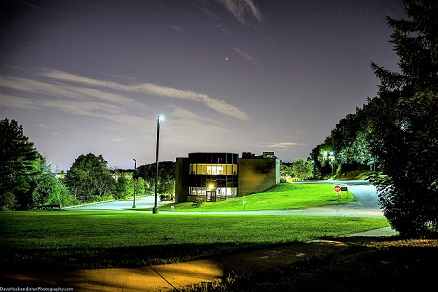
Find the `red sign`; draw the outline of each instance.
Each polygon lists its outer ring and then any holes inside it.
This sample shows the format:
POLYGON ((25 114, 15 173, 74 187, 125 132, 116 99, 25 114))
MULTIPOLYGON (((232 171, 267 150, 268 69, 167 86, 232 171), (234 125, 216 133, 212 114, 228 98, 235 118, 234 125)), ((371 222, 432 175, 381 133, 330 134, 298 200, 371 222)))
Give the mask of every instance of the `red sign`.
POLYGON ((337 184, 334 188, 334 190, 338 195, 341 191, 341 187, 338 185, 337 184))

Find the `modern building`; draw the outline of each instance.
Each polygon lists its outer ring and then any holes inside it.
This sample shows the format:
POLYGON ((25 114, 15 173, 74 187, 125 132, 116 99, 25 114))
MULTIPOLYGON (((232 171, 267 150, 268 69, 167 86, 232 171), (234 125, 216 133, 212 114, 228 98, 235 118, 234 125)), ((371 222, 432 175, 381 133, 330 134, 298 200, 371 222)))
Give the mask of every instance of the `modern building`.
POLYGON ((176 170, 175 199, 177 203, 189 201, 193 201, 197 197, 203 198, 206 201, 213 202, 235 197, 242 196, 265 190, 279 183, 280 177, 280 160, 276 158, 273 152, 266 152, 259 156, 244 151, 241 158, 236 153, 189 153, 188 157, 176 158, 176 170))

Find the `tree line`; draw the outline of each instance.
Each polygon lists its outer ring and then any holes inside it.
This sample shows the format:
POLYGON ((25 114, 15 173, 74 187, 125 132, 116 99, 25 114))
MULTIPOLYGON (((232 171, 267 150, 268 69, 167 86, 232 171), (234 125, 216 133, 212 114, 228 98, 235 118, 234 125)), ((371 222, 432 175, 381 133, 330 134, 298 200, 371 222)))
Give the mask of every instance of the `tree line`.
POLYGON ((400 19, 387 18, 387 22, 392 31, 390 41, 399 59, 399 72, 392 72, 372 62, 371 68, 380 80, 377 96, 370 98, 362 108, 357 108, 356 113, 348 115, 338 123, 329 136, 319 145, 315 147, 310 155, 314 165, 315 175, 321 177, 333 176, 336 172, 351 169, 367 169, 372 170, 369 178, 377 188, 384 214, 393 228, 405 237, 425 237, 438 234, 438 16, 438 0, 403 0, 406 18, 400 19))
POLYGON ((377 158, 371 150, 370 138, 373 135, 372 120, 374 113, 372 109, 372 102, 363 106, 363 108, 356 108, 356 113, 348 115, 339 121, 328 137, 320 144, 315 147, 310 154, 310 158, 313 163, 315 178, 321 178, 334 177, 339 173, 357 170, 367 170, 371 171, 376 169, 379 165, 377 158))
MULTIPOLYGON (((31 141, 23 133, 23 128, 14 120, 5 119, 0 121, 0 131, 1 135, 0 144, 1 148, 0 157, 0 210, 30 210, 47 205, 55 205, 68 206, 91 202, 115 199, 125 199, 134 195, 153 194, 155 189, 156 164, 141 165, 135 170, 122 170, 109 167, 102 155, 83 154, 78 157, 67 172, 56 173, 51 165, 36 149, 31 141)), ((159 168, 158 185, 157 190, 162 200, 167 200, 171 198, 174 192, 175 178, 174 180, 175 162, 159 162, 159 168)))
POLYGON ((292 163, 281 162, 280 167, 280 182, 290 182, 297 181, 310 180, 314 179, 314 173, 313 168, 314 170, 313 162, 309 159, 305 159, 302 158, 294 160, 292 163))

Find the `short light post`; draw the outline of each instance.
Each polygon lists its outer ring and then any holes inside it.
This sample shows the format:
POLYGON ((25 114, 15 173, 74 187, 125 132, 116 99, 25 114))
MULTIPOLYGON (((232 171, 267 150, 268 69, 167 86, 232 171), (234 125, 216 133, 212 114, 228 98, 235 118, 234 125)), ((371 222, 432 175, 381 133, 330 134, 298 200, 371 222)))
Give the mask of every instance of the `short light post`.
POLYGON ((158 182, 159 166, 158 168, 159 162, 159 145, 160 125, 160 121, 164 119, 164 117, 162 116, 158 116, 157 121, 157 134, 156 153, 156 168, 155 187, 155 198, 153 210, 153 214, 157 214, 158 213, 157 200, 157 192, 158 182))
POLYGON ((134 187, 134 191, 133 204, 132 208, 136 208, 135 200, 136 192, 136 181, 135 177, 136 169, 136 159, 133 159, 134 163, 134 170, 133 177, 134 187))

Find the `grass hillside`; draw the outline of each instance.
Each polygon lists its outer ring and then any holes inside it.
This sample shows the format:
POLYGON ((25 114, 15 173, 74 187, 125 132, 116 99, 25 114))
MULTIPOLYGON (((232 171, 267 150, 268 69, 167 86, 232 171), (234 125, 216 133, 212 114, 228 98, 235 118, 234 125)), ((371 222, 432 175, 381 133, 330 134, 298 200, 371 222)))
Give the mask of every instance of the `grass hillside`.
POLYGON ((186 213, 153 214, 149 212, 101 211, 72 211, 52 211, 0 212, 0 228, 2 232, 0 239, 0 265, 11 270, 34 270, 68 268, 88 268, 127 267, 183 261, 208 256, 224 254, 239 250, 246 250, 290 242, 301 242, 323 237, 330 237, 389 226, 385 218, 373 218, 277 215, 247 215, 223 214, 219 215, 186 213))
MULTIPOLYGON (((219 202, 205 202, 200 205, 194 205, 190 202, 177 204, 173 204, 175 211, 184 212, 217 212, 240 211, 279 210, 300 209, 333 204, 346 203, 353 201, 355 196, 351 193, 342 192, 340 203, 336 194, 333 190, 334 185, 326 184, 312 184, 290 183, 282 183, 263 192, 249 195, 242 197, 234 198, 219 202)), ((170 210, 170 204, 160 210, 170 210)))

